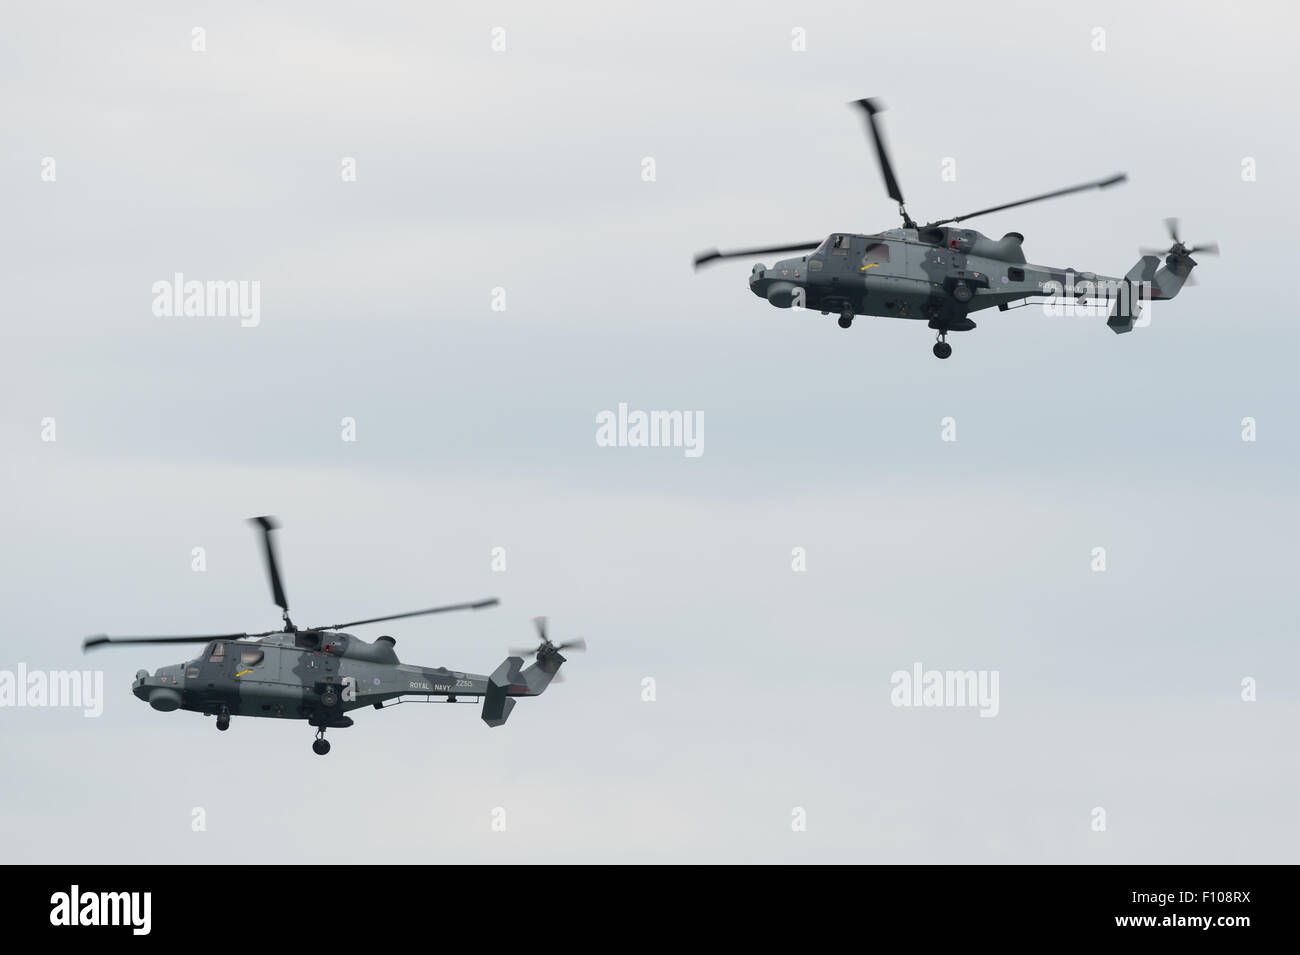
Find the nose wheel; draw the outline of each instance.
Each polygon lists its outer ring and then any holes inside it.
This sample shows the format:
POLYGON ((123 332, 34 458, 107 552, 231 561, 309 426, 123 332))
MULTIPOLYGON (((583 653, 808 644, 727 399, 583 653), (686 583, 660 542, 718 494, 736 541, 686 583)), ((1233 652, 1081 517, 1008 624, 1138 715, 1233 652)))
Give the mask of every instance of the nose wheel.
POLYGON ((224 709, 218 713, 216 720, 216 728, 220 731, 225 731, 229 729, 230 723, 230 715, 228 711, 224 709))
POLYGON ((325 738, 325 731, 323 727, 317 730, 316 738, 312 744, 313 751, 318 755, 325 755, 329 753, 332 745, 325 738))
POLYGON ((838 320, 839 327, 846 329, 850 328, 852 324, 854 316, 853 310, 846 306, 842 311, 838 320))
POLYGON ((941 332, 933 348, 933 354, 940 359, 948 359, 952 353, 952 346, 946 342, 946 333, 941 332))

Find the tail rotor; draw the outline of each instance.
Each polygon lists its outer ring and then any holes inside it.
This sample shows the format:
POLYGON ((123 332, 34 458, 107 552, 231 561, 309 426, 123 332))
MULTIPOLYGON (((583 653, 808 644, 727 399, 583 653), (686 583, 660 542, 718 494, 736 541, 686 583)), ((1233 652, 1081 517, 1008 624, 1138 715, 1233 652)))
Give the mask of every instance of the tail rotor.
POLYGON ((1144 247, 1139 250, 1144 254, 1163 255, 1170 255, 1182 258, 1194 254, 1203 254, 1217 256, 1220 252, 1218 242, 1188 247, 1184 244, 1179 234, 1179 218, 1171 217, 1164 220, 1173 244, 1167 249, 1150 248, 1144 247))
MULTIPOLYGON (((522 648, 513 648, 509 651, 514 655, 522 656, 535 655, 538 664, 549 670, 548 664, 554 663, 559 666, 555 659, 563 651, 574 651, 583 652, 588 648, 584 638, 567 641, 556 644, 551 641, 548 634, 548 617, 542 616, 533 619, 540 642, 536 647, 522 648)), ((558 673, 554 677, 554 681, 563 681, 563 675, 558 673)))
POLYGON ((1184 280, 1183 284, 1196 285, 1195 279, 1191 274, 1191 269, 1198 263, 1191 257, 1195 254, 1218 256, 1220 252, 1218 242, 1213 242, 1188 247, 1183 241, 1180 235, 1180 220, 1176 217, 1168 217, 1164 222, 1172 243, 1168 249, 1142 247, 1138 250, 1144 255, 1163 256, 1165 265, 1170 271, 1184 280))

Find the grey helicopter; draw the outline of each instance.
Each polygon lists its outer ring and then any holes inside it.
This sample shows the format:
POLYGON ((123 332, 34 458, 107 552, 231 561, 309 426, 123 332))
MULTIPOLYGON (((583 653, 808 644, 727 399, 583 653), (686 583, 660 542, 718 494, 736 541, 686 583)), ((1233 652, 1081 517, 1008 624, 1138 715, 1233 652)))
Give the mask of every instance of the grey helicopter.
POLYGON ((977 328, 970 314, 995 306, 1006 312, 1017 301, 1038 297, 1055 298, 1064 306, 1109 304, 1108 326, 1116 333, 1131 332, 1145 302, 1174 299, 1197 265, 1193 253, 1219 254, 1216 242, 1188 248, 1179 237, 1177 219, 1165 219, 1173 244, 1165 250, 1147 250, 1123 278, 1028 264, 1022 246, 1024 235, 1012 231, 997 239, 955 225, 967 219, 1083 191, 1110 187, 1127 180, 1124 173, 921 225, 910 217, 876 118, 884 107, 871 98, 851 103, 861 109, 874 144, 888 194, 898 205, 903 227, 871 234, 835 233, 822 240, 728 251, 710 249, 694 256, 695 269, 718 260, 802 251, 808 254, 753 266, 748 280, 752 293, 780 308, 797 307, 838 314, 839 327, 849 329, 858 315, 924 320, 937 334, 932 353, 943 360, 953 353, 946 335, 977 328))
POLYGON ((331 751, 325 730, 352 726, 355 720, 346 714, 366 706, 381 709, 409 701, 457 703, 483 701, 481 717, 490 728, 504 725, 519 698, 538 696, 557 678, 566 659, 561 651, 586 650, 585 640, 554 643, 549 639, 546 617, 534 618, 540 642, 536 648, 515 650, 489 675, 403 664, 397 657, 393 637, 380 636, 370 643, 344 631, 348 628, 457 610, 477 610, 498 605, 496 597, 319 627, 298 628, 291 620, 272 534, 280 525, 265 515, 250 520, 260 529, 265 562, 274 601, 282 609, 282 630, 200 636, 89 636, 83 642, 83 651, 107 645, 203 643, 204 647, 193 660, 159 668, 152 676, 143 668, 136 673, 131 692, 159 712, 186 710, 214 717, 217 730, 228 731, 232 716, 304 720, 317 729, 312 748, 320 756, 331 751), (535 659, 525 668, 525 655, 535 659))

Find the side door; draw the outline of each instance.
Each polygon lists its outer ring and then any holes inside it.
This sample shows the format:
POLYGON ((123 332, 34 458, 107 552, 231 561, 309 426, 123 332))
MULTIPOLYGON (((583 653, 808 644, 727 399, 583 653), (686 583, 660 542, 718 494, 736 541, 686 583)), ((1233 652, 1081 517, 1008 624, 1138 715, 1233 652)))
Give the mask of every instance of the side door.
POLYGON ((186 668, 186 690, 195 694, 203 704, 216 703, 230 705, 238 699, 237 684, 234 667, 239 657, 238 648, 227 641, 215 641, 205 647, 202 656, 186 668))
POLYGON ((835 234, 830 237, 826 245, 823 274, 821 285, 826 290, 823 299, 830 305, 835 306, 844 301, 856 303, 860 296, 861 283, 858 278, 857 267, 858 263, 853 251, 853 236, 846 234, 835 234))
POLYGON ((274 683, 279 681, 279 649, 270 645, 233 644, 230 649, 237 652, 234 662, 235 670, 234 677, 247 683, 274 683))

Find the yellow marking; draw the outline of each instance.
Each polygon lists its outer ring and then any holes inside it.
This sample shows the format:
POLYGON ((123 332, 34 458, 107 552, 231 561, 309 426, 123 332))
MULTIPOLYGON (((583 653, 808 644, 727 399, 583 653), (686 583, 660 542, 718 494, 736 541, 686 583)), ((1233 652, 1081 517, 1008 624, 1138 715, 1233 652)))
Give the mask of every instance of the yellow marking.
POLYGON ((860 267, 860 271, 865 271, 868 269, 875 267, 879 267, 879 263, 873 263, 860 267))
POLYGON ((254 671, 251 669, 247 669, 236 674, 236 677, 239 677, 254 671))

